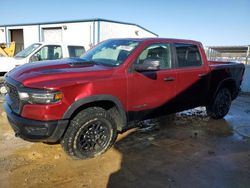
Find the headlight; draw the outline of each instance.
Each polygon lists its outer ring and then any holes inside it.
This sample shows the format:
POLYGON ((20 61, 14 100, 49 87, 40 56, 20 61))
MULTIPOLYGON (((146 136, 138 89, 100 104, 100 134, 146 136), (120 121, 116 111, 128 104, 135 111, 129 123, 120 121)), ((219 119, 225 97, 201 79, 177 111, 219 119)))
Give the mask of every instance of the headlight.
POLYGON ((62 93, 57 91, 58 92, 54 92, 48 91, 49 92, 44 91, 34 92, 26 92, 19 91, 18 93, 20 100, 25 101, 32 104, 49 104, 58 102, 62 100, 63 96, 63 94, 62 93))

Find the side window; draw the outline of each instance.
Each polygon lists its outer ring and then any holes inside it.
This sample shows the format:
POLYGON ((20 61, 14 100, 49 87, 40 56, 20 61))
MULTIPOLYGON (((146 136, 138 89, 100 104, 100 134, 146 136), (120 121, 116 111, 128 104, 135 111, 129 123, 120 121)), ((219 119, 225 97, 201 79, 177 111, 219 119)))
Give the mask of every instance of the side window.
POLYGON ((70 57, 79 57, 85 53, 85 48, 82 46, 68 46, 69 56, 70 57))
POLYGON ((38 52, 31 57, 32 58, 37 60, 35 61, 51 60, 59 59, 62 58, 62 47, 58 45, 49 45, 42 47, 38 52))
POLYGON ((176 53, 178 61, 178 67, 186 67, 201 66, 202 64, 201 56, 199 50, 197 46, 192 44, 181 44, 177 43, 179 44, 174 44, 174 45, 176 49, 176 53))
POLYGON ((155 44, 148 47, 142 52, 138 58, 135 63, 137 64, 141 64, 145 62, 150 59, 151 60, 159 60, 160 62, 160 69, 170 69, 171 67, 171 49, 170 44, 155 44))

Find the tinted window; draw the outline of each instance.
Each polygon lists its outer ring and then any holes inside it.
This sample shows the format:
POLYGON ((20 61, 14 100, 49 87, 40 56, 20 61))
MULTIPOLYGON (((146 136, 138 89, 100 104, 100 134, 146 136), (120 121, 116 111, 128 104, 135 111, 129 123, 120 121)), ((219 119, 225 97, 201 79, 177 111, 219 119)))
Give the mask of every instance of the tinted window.
POLYGON ((142 63, 147 61, 148 60, 159 60, 160 62, 160 69, 167 69, 171 68, 171 55, 170 44, 155 44, 148 47, 141 53, 136 62, 138 64, 142 64, 142 63))
POLYGON ((178 62, 178 67, 184 67, 201 66, 202 64, 202 62, 198 47, 196 45, 190 44, 174 44, 176 49, 177 56, 178 62))
POLYGON ((79 57, 85 53, 85 50, 83 46, 68 46, 69 56, 70 57, 79 57))

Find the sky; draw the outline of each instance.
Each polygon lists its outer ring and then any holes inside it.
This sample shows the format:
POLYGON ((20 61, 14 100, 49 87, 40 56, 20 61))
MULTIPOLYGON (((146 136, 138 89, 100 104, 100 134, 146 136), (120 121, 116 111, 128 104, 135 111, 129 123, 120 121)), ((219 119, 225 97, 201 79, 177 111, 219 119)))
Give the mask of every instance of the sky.
POLYGON ((117 21, 128 22, 137 24, 159 35, 159 37, 170 38, 174 38, 191 39, 201 41, 205 46, 226 45, 250 45, 250 0, 125 0, 121 1, 117 0, 32 0, 0 0, 0 11, 1 9, 0 25, 58 21, 99 18, 108 19, 117 21))

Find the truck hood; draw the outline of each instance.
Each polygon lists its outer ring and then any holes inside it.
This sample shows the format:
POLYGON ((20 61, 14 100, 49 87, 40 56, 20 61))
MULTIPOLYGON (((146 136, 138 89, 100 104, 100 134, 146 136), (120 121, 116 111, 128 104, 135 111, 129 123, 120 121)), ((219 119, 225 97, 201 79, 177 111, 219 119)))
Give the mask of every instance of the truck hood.
POLYGON ((68 58, 66 59, 55 60, 49 61, 35 62, 22 65, 15 68, 8 73, 8 76, 17 81, 28 87, 43 88, 57 88, 58 85, 63 86, 67 85, 71 85, 75 83, 87 82, 94 79, 100 79, 111 76, 113 72, 113 68, 95 64, 90 62, 87 62, 80 58, 68 58))

